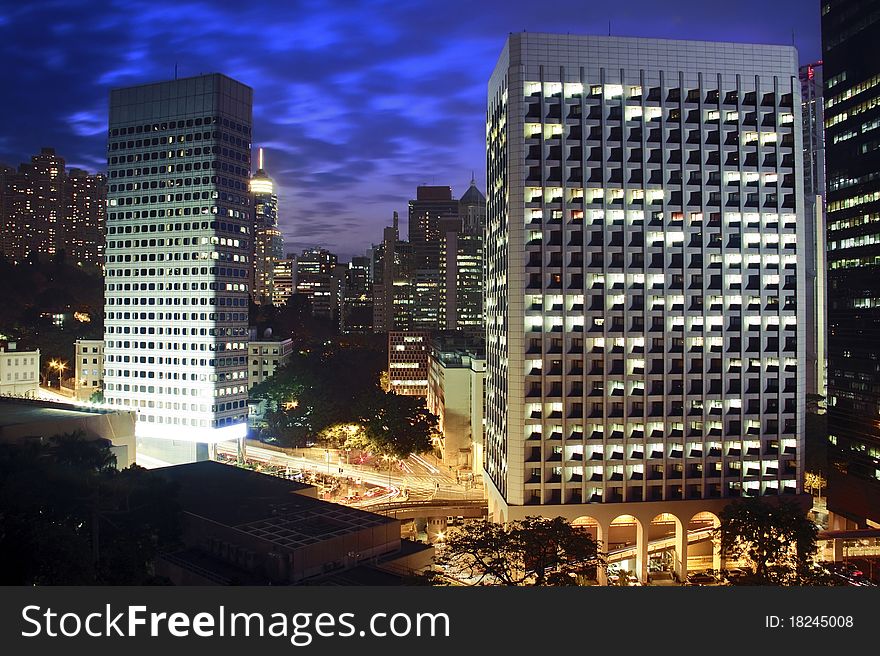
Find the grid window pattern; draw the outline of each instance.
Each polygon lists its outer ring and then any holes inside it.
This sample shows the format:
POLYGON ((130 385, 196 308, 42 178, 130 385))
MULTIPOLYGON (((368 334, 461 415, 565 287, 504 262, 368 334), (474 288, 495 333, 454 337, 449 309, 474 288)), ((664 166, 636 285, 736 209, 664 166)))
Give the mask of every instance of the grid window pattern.
POLYGON ((514 34, 490 84, 487 136, 489 195, 487 238, 487 474, 509 505, 647 501, 786 494, 798 492, 803 418, 802 323, 796 311, 803 288, 797 245, 802 213, 800 103, 796 61, 784 47, 740 76, 726 61, 742 47, 717 43, 718 56, 700 60, 702 50, 687 42, 514 34), (652 63, 644 60, 655 48, 664 54, 652 63))

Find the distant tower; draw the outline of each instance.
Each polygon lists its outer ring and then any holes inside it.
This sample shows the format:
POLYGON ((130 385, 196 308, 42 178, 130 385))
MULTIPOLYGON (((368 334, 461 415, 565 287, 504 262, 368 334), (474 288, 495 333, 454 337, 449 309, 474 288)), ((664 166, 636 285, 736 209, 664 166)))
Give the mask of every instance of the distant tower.
POLYGON ((253 283, 252 282, 253 296, 256 303, 270 303, 273 297, 275 263, 284 258, 283 238, 278 226, 278 204, 277 195, 274 191, 274 183, 264 170, 263 148, 259 148, 258 169, 251 179, 250 188, 253 197, 254 219, 254 251, 252 271, 253 283))

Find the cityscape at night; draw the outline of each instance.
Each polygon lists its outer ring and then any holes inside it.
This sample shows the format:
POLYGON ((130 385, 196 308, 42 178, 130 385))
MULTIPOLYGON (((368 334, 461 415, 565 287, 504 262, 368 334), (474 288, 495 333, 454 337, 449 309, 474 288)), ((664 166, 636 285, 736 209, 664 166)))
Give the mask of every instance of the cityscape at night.
MULTIPOLYGON (((880 106, 880 0, 752 1, 725 7, 695 1, 536 5, 528 2, 279 2, 227 3, 66 0, 0 5, 0 53, 4 59, 0 174, 0 579, 4 586, 62 586, 741 587, 745 586, 876 587, 880 582, 880 106)), ((803 627, 803 618, 767 616, 766 626, 803 627)))

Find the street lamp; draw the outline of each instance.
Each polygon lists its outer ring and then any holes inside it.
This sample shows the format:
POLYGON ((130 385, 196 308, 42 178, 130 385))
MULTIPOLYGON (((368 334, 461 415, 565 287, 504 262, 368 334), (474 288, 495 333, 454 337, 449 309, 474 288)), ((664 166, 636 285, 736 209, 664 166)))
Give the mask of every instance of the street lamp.
POLYGON ((58 372, 59 382, 59 389, 60 391, 63 373, 66 368, 66 363, 60 360, 52 359, 48 364, 50 368, 55 370, 58 372))

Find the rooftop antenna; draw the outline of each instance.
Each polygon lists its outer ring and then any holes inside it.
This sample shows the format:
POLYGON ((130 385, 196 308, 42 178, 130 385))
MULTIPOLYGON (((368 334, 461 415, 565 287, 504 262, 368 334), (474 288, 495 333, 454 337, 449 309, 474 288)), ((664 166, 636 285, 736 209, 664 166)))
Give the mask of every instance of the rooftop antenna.
POLYGON ((609 19, 608 24, 608 36, 610 36, 612 35, 611 28, 611 22, 609 19))
POLYGON ((175 62, 174 71, 174 79, 177 80, 178 78, 178 66, 177 62, 175 62))
POLYGON ((264 148, 260 147, 258 152, 259 168, 261 170, 263 170, 264 166, 263 149, 264 148))

